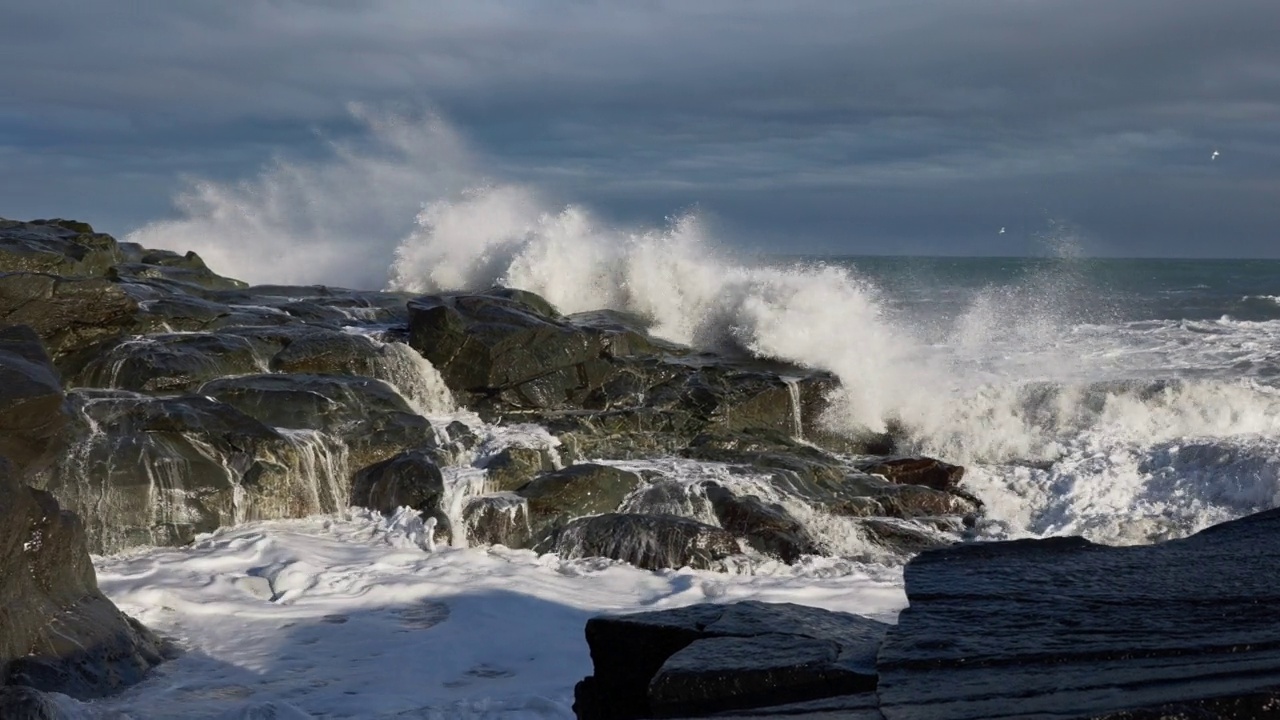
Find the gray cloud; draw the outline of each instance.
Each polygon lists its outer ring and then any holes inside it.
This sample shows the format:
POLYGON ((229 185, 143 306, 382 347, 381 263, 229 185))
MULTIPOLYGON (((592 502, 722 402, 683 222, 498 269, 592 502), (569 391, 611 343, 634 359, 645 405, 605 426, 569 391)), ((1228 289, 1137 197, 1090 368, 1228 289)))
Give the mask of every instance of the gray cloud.
POLYGON ((744 244, 765 247, 781 238, 818 251, 1002 253, 1034 250, 1027 238, 1050 218, 1065 219, 1087 232, 1091 249, 1109 254, 1278 255, 1280 164, 1280 5, 1268 0, 860 0, 856 2, 732 0, 685 2, 372 0, 364 3, 292 0, 91 2, 8 0, 3 10, 7 41, 0 45, 0 162, 0 216, 77 214, 119 232, 164 213, 178 177, 187 173, 223 179, 247 175, 275 153, 322 153, 323 139, 356 133, 346 104, 437 108, 471 138, 494 173, 532 183, 568 200, 583 200, 620 219, 650 221, 697 202, 744 244), (1016 237, 994 238, 992 227, 1027 227, 1016 237))

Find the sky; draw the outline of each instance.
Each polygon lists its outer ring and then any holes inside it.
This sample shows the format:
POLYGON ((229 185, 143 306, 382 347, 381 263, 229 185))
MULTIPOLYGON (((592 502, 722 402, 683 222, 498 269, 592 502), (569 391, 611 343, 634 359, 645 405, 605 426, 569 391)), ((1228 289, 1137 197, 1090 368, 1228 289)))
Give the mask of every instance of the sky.
MULTIPOLYGON (((436 150, 480 169, 467 176, 526 184, 558 202, 581 204, 611 223, 648 225, 695 208, 728 243, 759 251, 859 254, 1019 255, 1043 253, 1050 228, 1068 228, 1088 254, 1130 256, 1280 257, 1280 8, 1274 0, 719 0, 466 0, 183 0, 0 0, 0 217, 76 217, 117 235, 181 213, 174 199, 203 180, 245 189, 273 167, 330 163, 344 152, 373 152, 368 117, 439 118, 457 145, 436 150)), ((379 232, 405 232, 415 209, 386 201, 379 232)), ((413 151, 398 163, 450 162, 413 151)), ((425 204, 406 186, 404 205, 425 204)))

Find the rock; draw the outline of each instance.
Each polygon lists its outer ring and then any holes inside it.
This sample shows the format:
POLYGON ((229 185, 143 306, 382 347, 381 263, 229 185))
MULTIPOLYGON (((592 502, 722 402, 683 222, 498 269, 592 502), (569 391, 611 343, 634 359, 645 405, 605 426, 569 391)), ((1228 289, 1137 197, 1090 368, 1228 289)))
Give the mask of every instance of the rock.
POLYGON ((270 369, 276 372, 306 374, 343 374, 385 378, 379 375, 386 363, 382 351, 369 338, 344 332, 313 328, 308 328, 308 332, 296 336, 271 358, 270 369))
POLYGON ((486 469, 489 487, 497 491, 513 491, 525 485, 537 475, 541 473, 555 470, 558 464, 555 457, 549 449, 542 448, 508 447, 487 459, 482 466, 486 469))
POLYGON ((889 626, 863 617, 791 604, 770 604, 751 601, 727 605, 695 605, 677 609, 618 616, 599 616, 587 621, 586 636, 593 663, 593 675, 576 686, 574 710, 580 720, 679 717, 837 697, 875 689, 875 652, 889 626))
POLYGON ((882 646, 878 662, 882 711, 887 719, 946 720, 1009 718, 1251 718, 1276 716, 1275 688, 1280 687, 1280 631, 1271 608, 1279 599, 1273 579, 1280 562, 1280 511, 1272 510, 1216 526, 1188 538, 1147 546, 1105 548, 1076 537, 957 545, 919 555, 905 569, 906 590, 910 603, 882 646))
POLYGON ((67 417, 64 406, 65 400, 58 374, 35 332, 27 326, 12 326, 0 329, 0 456, 10 458, 19 474, 24 477, 44 469, 66 444, 67 417))
POLYGON ((133 263, 124 263, 113 266, 107 274, 110 279, 121 281, 165 281, 167 286, 176 290, 187 289, 183 286, 209 290, 221 290, 248 287, 245 282, 219 276, 204 266, 203 261, 194 253, 189 253, 185 256, 169 255, 157 255, 155 250, 142 257, 143 262, 133 263))
POLYGON ((932 458, 916 457, 884 458, 871 463, 861 465, 859 469, 869 474, 879 475, 896 484, 907 484, 924 486, 938 491, 955 492, 966 471, 963 467, 949 464, 932 458))
POLYGON ((65 220, 37 220, 29 223, 0 219, 0 273, 42 273, 52 275, 89 277, 104 275, 109 267, 121 261, 123 257, 114 239, 107 235, 94 232, 88 224, 65 220))
POLYGON ((518 489, 515 494, 526 501, 525 511, 531 534, 537 541, 572 519, 618 511, 624 499, 641 484, 641 478, 634 473, 603 465, 584 463, 570 466, 541 475, 518 489))
POLYGON ((107 345, 85 364, 73 380, 74 386, 122 389, 144 392, 172 393, 193 391, 205 382, 225 376, 258 373, 265 370, 265 363, 249 340, 232 335, 197 332, 189 333, 148 335, 119 340, 107 345))
POLYGON ((138 302, 121 286, 103 278, 62 278, 50 275, 29 273, 0 274, 0 324, 29 324, 40 336, 57 362, 61 356, 124 333, 134 322, 134 317, 139 308, 138 302))
POLYGON ((607 372, 612 336, 599 330, 575 326, 548 313, 549 306, 528 300, 529 294, 498 293, 424 296, 409 302, 410 343, 437 368, 453 392, 503 396, 504 402, 515 407, 544 408, 578 404, 581 394, 598 384, 607 372))
POLYGON ((525 499, 513 493, 499 492, 469 498, 463 510, 463 521, 465 525, 469 545, 501 545, 513 548, 528 548, 532 543, 532 536, 525 499))
POLYGON ((434 432, 426 419, 413 413, 402 396, 386 382, 366 377, 329 375, 264 374, 222 378, 205 383, 197 392, 220 400, 272 427, 320 431, 345 442, 350 450, 352 464, 357 467, 366 466, 390 457, 405 449, 434 443, 434 432))
POLYGON ((386 514, 391 514, 401 507, 407 506, 423 512, 424 516, 437 518, 437 532, 448 532, 448 518, 440 505, 445 491, 443 476, 432 454, 422 450, 411 450, 363 469, 355 474, 352 481, 351 504, 370 508, 386 514))
POLYGON ((722 527, 729 532, 745 539, 751 547, 758 551, 778 558, 789 564, 796 562, 801 556, 822 554, 818 543, 810 534, 785 508, 775 503, 767 503, 753 495, 739 496, 722 486, 710 482, 705 488, 706 494, 722 527))
MULTIPOLYGON (((106 695, 137 682, 164 657, 166 649, 162 642, 143 626, 122 613, 98 591, 80 518, 62 509, 50 494, 22 485, 8 464, 0 461, 0 579, 0 668, 0 680, 9 685, 21 685, 83 699, 106 695)), ((42 705, 35 696, 10 692, 1 701, 38 713, 42 705)))
POLYGON ((224 403, 202 396, 151 397, 124 391, 80 390, 68 393, 75 426, 73 445, 47 474, 37 479, 39 485, 86 519, 90 550, 108 553, 139 544, 185 544, 197 533, 248 520, 293 517, 338 510, 348 504, 346 468, 320 438, 284 435, 224 403))
POLYGON ((21 686, 0 686, 0 718, 7 720, 72 720, 49 695, 29 687, 21 686))
POLYGON ((875 688, 874 667, 869 663, 846 665, 840 662, 841 647, 835 640, 810 638, 784 634, 765 634, 753 637, 724 637, 698 640, 669 658, 650 682, 649 703, 655 717, 677 718, 697 714, 778 704, 824 696, 869 691, 875 688))
POLYGON ((563 558, 604 557, 629 563, 639 568, 653 570, 690 566, 696 569, 714 569, 724 560, 741 552, 734 536, 723 529, 686 518, 667 516, 610 513, 591 517, 575 519, 562 527, 550 538, 538 546, 539 552, 556 552, 563 558))

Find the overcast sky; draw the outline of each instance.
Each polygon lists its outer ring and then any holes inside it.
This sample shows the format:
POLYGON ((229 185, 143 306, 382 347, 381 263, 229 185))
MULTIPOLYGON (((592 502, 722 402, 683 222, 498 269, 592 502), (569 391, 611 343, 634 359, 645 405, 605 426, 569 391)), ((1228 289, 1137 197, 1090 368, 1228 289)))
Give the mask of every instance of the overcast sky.
POLYGON ((191 176, 224 181, 252 177, 273 158, 321 158, 329 140, 358 142, 363 129, 348 110, 353 101, 380 112, 438 112, 466 142, 487 176, 530 184, 560 201, 582 203, 616 223, 649 223, 696 206, 723 236, 757 250, 849 253, 1023 254, 1044 248, 1034 236, 1056 223, 1074 229, 1087 252, 1110 255, 1280 257, 1280 2, 1267 0, 542 0, 534 2, 390 0, 0 0, 0 217, 73 216, 118 235, 175 212, 171 199, 191 176))

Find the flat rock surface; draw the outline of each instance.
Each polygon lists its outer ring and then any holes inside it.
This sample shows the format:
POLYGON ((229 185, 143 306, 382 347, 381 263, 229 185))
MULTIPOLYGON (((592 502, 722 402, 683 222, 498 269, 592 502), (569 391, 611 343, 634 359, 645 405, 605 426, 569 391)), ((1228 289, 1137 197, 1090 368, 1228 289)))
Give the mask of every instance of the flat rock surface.
POLYGON ((998 718, 1055 718, 1237 718, 1280 717, 1280 710, 1264 691, 1280 688, 1280 589, 1274 580, 1280 567, 1280 509, 1216 526, 1188 538, 1150 546, 1106 548, 1078 538, 955 546, 921 555, 909 564, 904 574, 910 606, 889 633, 879 655, 881 710, 888 720, 992 720, 998 718))
MULTIPOLYGON (((868 691, 875 687, 874 657, 888 626, 863 617, 792 604, 773 604, 750 601, 727 605, 698 605, 662 611, 592 618, 585 629, 596 673, 578 686, 575 708, 580 718, 691 717, 816 700, 868 691)), ((830 707, 798 707, 792 714, 830 711, 830 707)), ((857 701, 868 708, 866 697, 857 701)))

